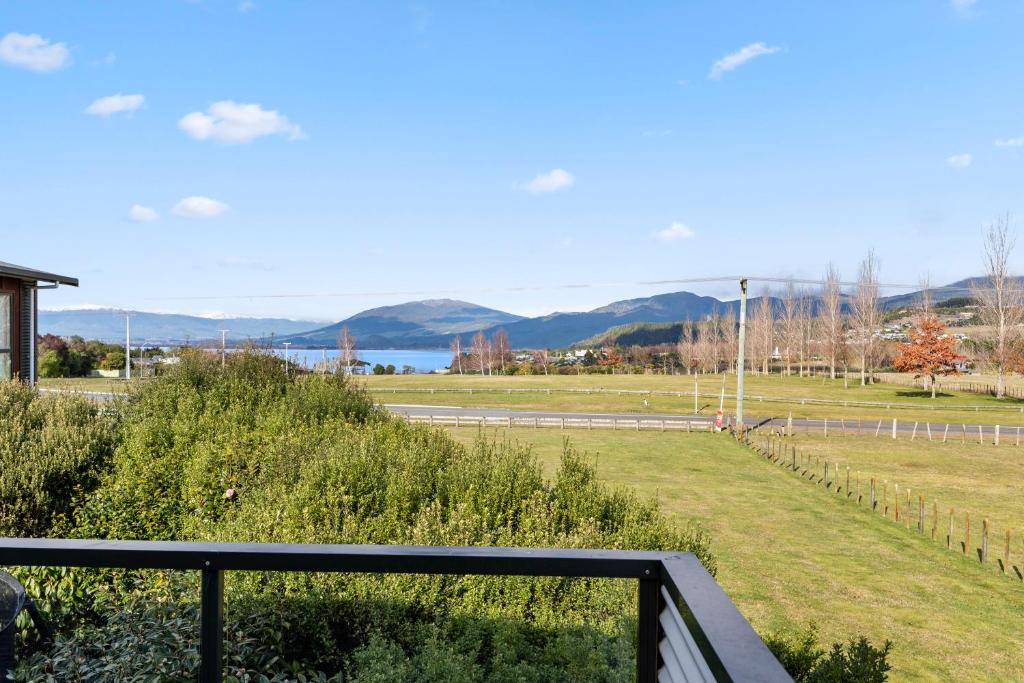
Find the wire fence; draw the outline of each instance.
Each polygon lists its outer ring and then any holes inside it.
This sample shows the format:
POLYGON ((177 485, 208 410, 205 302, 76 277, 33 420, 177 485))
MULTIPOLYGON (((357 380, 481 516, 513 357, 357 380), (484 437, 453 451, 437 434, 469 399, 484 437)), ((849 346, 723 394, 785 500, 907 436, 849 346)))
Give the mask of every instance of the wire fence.
POLYGON ((855 471, 849 467, 800 449, 787 436, 750 430, 738 439, 758 455, 803 479, 841 496, 845 499, 913 532, 945 545, 947 549, 984 564, 994 563, 1003 574, 1024 581, 1024 556, 1013 565, 1013 530, 1008 527, 1001 536, 995 533, 987 517, 982 517, 979 529, 976 516, 973 537, 970 511, 959 512, 953 507, 940 509, 937 499, 930 501, 930 511, 924 494, 913 495, 910 487, 903 487, 902 494, 899 484, 892 482, 890 495, 890 482, 855 471))
POLYGON ((435 426, 474 427, 500 427, 511 428, 515 427, 559 429, 583 429, 587 430, 600 429, 643 431, 709 432, 715 428, 711 420, 626 418, 560 417, 436 415, 426 414, 398 414, 411 423, 435 426))
MULTIPOLYGON (((640 389, 571 388, 445 387, 369 387, 373 394, 414 394, 425 395, 448 394, 476 395, 487 394, 503 394, 508 396, 524 394, 552 395, 556 394, 579 395, 615 395, 620 396, 693 398, 696 392, 640 389)), ((979 412, 1002 411, 1024 414, 1024 405, 995 405, 989 406, 967 405, 926 405, 917 403, 894 401, 870 401, 760 395, 744 393, 745 402, 763 402, 808 405, 828 405, 848 407, 867 407, 900 410, 940 411, 957 410, 979 412)), ((696 398, 736 399, 735 393, 709 392, 697 391, 696 398)))
MULTIPOLYGON (((937 392, 952 391, 997 396, 998 392, 996 384, 986 382, 939 379, 936 383, 937 392)), ((874 376, 876 382, 919 388, 923 390, 928 390, 926 382, 922 379, 895 374, 883 373, 874 376)), ((1005 398, 1024 400, 1024 388, 1013 386, 1004 386, 1003 393, 1005 398)))

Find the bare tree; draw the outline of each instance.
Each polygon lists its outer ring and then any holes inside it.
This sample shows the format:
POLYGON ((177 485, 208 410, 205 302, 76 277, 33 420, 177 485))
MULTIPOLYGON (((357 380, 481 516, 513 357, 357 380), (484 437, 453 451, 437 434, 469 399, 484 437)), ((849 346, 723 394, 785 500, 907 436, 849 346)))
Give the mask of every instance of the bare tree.
POLYGON ((688 375, 693 368, 694 351, 693 328, 693 324, 688 320, 684 320, 681 325, 682 329, 677 345, 677 350, 681 363, 685 366, 688 375))
POLYGON ((732 370, 736 370, 736 365, 738 353, 737 349, 738 337, 738 333, 735 310, 730 307, 721 319, 721 344, 726 365, 726 371, 732 370))
POLYGON ((988 329, 981 340, 980 346, 984 357, 997 374, 996 395, 999 399, 1005 395, 1005 374, 1009 368, 1020 340, 1019 327, 1024 319, 1022 308, 1023 300, 1020 281, 1011 275, 1009 267, 1009 258, 1015 246, 1015 237, 1011 230, 1010 215, 1004 215, 988 227, 985 237, 985 256, 986 278, 982 286, 971 284, 972 296, 978 301, 981 321, 988 329))
POLYGON ((751 326, 751 332, 749 336, 751 348, 751 367, 756 368, 764 374, 768 374, 773 349, 774 333, 774 318, 770 293, 769 289, 764 289, 754 307, 750 318, 751 326))
POLYGON ((462 364, 462 356, 463 354, 461 344, 461 336, 457 335, 450 341, 450 350, 453 355, 453 360, 458 369, 460 375, 464 374, 462 364))
POLYGON ((785 361, 785 374, 790 376, 794 348, 799 346, 799 318, 798 309, 799 305, 793 283, 789 281, 786 285, 783 296, 782 324, 783 348, 783 353, 785 361))
POLYGON ((821 302, 818 319, 824 351, 829 363, 830 378, 835 380, 837 363, 842 355, 846 343, 842 307, 842 296, 840 288, 840 275, 832 264, 829 264, 821 295, 821 302))
POLYGON ((489 352, 488 348, 490 345, 483 331, 475 333, 471 340, 470 352, 474 362, 478 365, 481 376, 486 375, 486 370, 489 352))
POLYGON ((496 355, 498 359, 501 374, 505 374, 506 363, 510 358, 510 342, 507 332, 502 328, 498 328, 492 335, 492 344, 496 355))
POLYGON ((339 332, 337 339, 337 344, 340 354, 342 363, 346 369, 346 373, 351 374, 353 364, 356 360, 356 341, 355 337, 351 335, 348 326, 343 326, 339 332))
POLYGON ((920 288, 915 305, 918 318, 926 318, 931 316, 933 311, 933 300, 929 276, 926 275, 919 280, 920 288))
POLYGON ((810 297, 805 289, 801 288, 798 292, 797 300, 798 302, 796 320, 798 351, 798 358, 799 376, 804 378, 805 368, 809 370, 808 365, 811 354, 812 328, 812 314, 810 297))
POLYGON ((878 296, 878 264, 874 250, 870 250, 860 265, 857 284, 852 303, 853 318, 856 336, 855 342, 860 356, 861 386, 867 385, 868 364, 872 361, 875 344, 874 339, 880 319, 878 296))
POLYGON ((549 375, 550 355, 549 350, 545 348, 534 352, 533 356, 534 362, 541 365, 545 375, 549 375))

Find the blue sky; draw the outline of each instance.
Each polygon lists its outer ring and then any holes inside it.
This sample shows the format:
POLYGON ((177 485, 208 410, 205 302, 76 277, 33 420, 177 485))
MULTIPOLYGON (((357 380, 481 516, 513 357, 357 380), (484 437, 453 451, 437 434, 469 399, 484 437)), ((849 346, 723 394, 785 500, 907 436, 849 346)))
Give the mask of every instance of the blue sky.
MULTIPOLYGON (((215 0, 52 4, 6 0, 0 7, 0 220, 4 260, 80 276, 82 287, 45 293, 45 307, 106 305, 138 309, 337 319, 365 308, 419 297, 405 295, 289 298, 180 298, 363 292, 457 292, 457 297, 523 314, 590 308, 613 300, 681 288, 630 285, 638 281, 736 274, 819 277, 830 260, 851 280, 867 248, 877 249, 884 281, 945 283, 981 271, 981 227, 1003 212, 1024 218, 1024 60, 1019 47, 1024 2, 921 0, 852 3, 766 2, 354 3, 215 0), (608 288, 551 289, 565 283, 621 283, 608 288)), ((686 287, 715 295, 733 294, 731 286, 686 287)))

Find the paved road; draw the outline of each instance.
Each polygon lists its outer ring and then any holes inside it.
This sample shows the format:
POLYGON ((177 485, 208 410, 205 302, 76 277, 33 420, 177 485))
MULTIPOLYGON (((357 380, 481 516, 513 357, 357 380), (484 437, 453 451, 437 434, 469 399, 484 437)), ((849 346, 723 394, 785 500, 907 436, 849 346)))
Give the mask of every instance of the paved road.
MULTIPOLYGON (((415 404, 382 404, 386 408, 398 414, 442 417, 493 418, 515 418, 619 420, 666 420, 699 422, 704 423, 713 421, 713 415, 702 414, 577 412, 522 410, 499 408, 447 406, 415 404)), ((864 433, 874 434, 878 426, 878 420, 848 420, 828 419, 828 429, 839 434, 844 428, 851 432, 858 430, 864 433)), ((795 429, 824 431, 826 421, 822 419, 793 418, 793 424, 795 429)), ((747 415, 745 421, 750 425, 773 425, 781 427, 786 424, 786 417, 756 416, 747 415)), ((897 419, 897 431, 901 433, 913 433, 916 422, 897 419)), ((1001 425, 1001 439, 1015 439, 1018 425, 1001 425)), ((949 439, 961 438, 964 426, 950 424, 949 439)), ((931 422, 933 438, 939 438, 947 423, 931 422)), ((966 424, 967 438, 978 438, 979 424, 966 424)), ((892 434, 892 418, 882 420, 880 434, 892 434)), ((993 437, 995 429, 993 425, 981 425, 981 431, 989 441, 993 437)), ((917 426, 918 438, 927 438, 926 423, 920 422, 917 426)))
MULTIPOLYGON (((501 408, 445 406, 416 404, 381 404, 387 409, 400 414, 442 417, 493 418, 527 418, 617 420, 654 420, 691 421, 695 423, 705 423, 713 421, 714 415, 705 414, 602 412, 587 412, 520 410, 501 408)), ((829 432, 841 433, 844 429, 873 435, 878 428, 880 434, 892 434, 892 418, 884 418, 879 429, 877 420, 827 420, 829 432)), ((980 431, 985 441, 993 442, 995 430, 994 425, 960 424, 950 424, 948 438, 952 440, 962 438, 965 430, 967 440, 977 439, 980 431)), ((764 426, 771 425, 781 427, 786 424, 786 417, 746 415, 746 422, 750 425, 764 426)), ((793 418, 793 426, 799 430, 824 431, 826 421, 822 419, 793 418)), ((1018 430, 1024 431, 1024 425, 1009 423, 1001 426, 1001 441, 1016 443, 1018 430)), ((113 399, 113 394, 102 392, 73 392, 83 394, 98 402, 106 402, 113 399)), ((897 432, 909 434, 914 432, 915 422, 897 418, 897 432)), ((946 422, 931 422, 933 438, 939 438, 945 429, 946 422)), ((917 427, 918 438, 927 438, 926 422, 918 422, 917 427)), ((59 389, 40 389, 45 393, 66 393, 59 389)))

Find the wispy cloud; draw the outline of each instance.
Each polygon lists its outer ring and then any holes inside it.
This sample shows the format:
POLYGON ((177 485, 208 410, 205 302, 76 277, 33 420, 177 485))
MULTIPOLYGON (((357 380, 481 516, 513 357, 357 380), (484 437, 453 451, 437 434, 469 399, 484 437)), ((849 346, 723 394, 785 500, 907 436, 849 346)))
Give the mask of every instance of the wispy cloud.
POLYGON ((778 47, 769 46, 762 42, 756 42, 727 55, 713 63, 709 73, 708 78, 715 80, 720 79, 723 75, 756 58, 761 56, 774 54, 782 50, 778 47))
POLYGON ((654 233, 654 237, 663 242, 670 242, 685 239, 693 238, 696 234, 694 230, 688 226, 680 222, 674 222, 668 227, 654 233))
POLYGON ((135 222, 152 222, 158 220, 159 215, 154 209, 137 204, 133 204, 130 208, 128 214, 129 219, 135 222))
POLYGON ((0 61, 12 66, 39 72, 53 71, 67 66, 71 60, 69 51, 64 43, 53 43, 38 34, 23 34, 12 32, 5 35, 0 41, 0 61))
POLYGON ((104 66, 113 66, 116 62, 116 55, 112 52, 108 52, 104 57, 94 60, 89 63, 90 65, 95 67, 104 66))
POLYGON ((1024 136, 1019 137, 1002 139, 997 139, 994 143, 996 147, 1024 147, 1024 136))
POLYGON ((85 113, 99 116, 108 117, 114 113, 123 112, 132 112, 140 108, 144 103, 145 97, 140 94, 123 95, 119 93, 114 95, 100 98, 91 103, 85 110, 85 113))
POLYGON ((969 12, 976 4, 978 0, 950 0, 951 7, 957 11, 963 13, 969 12))
POLYGON ((963 153, 961 154, 957 154, 947 157, 946 161, 947 165, 953 168, 962 169, 971 166, 974 157, 969 153, 963 153))
POLYGON ((188 218, 210 218, 218 216, 222 214, 229 208, 227 204, 204 196, 191 196, 181 199, 173 208, 173 212, 177 215, 188 218))
POLYGON ((570 173, 562 169, 557 168, 548 172, 540 174, 524 185, 524 189, 533 194, 541 194, 554 192, 566 189, 570 187, 574 184, 575 180, 574 176, 570 173))
POLYGON ((238 11, 242 13, 247 13, 255 8, 255 3, 251 0, 242 0, 238 6, 238 11))
POLYGON ((244 104, 231 101, 220 101, 212 104, 208 109, 208 113, 194 112, 188 114, 178 121, 178 127, 193 138, 200 140, 215 140, 226 143, 246 143, 258 137, 270 135, 284 135, 290 140, 302 140, 305 136, 300 126, 290 122, 287 117, 274 110, 264 110, 260 104, 244 104))

